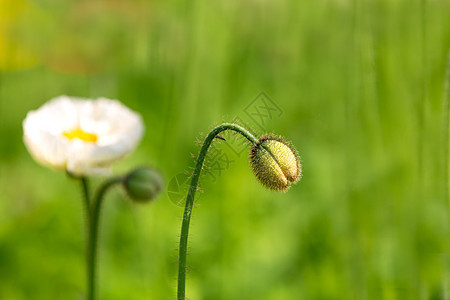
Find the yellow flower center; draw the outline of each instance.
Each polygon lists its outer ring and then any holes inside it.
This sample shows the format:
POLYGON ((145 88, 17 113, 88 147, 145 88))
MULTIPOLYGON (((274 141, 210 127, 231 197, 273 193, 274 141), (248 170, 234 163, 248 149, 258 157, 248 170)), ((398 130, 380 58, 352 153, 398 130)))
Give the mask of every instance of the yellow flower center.
POLYGON ((86 132, 79 128, 76 128, 76 129, 69 131, 62 132, 64 133, 62 134, 70 140, 77 138, 86 142, 90 142, 94 143, 96 142, 98 138, 97 135, 90 133, 86 132))

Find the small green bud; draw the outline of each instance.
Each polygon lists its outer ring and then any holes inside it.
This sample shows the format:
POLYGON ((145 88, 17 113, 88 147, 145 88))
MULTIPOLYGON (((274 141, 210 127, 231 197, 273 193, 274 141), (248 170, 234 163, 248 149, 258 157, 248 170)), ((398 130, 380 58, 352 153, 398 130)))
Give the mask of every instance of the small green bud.
POLYGON ((255 143, 252 148, 249 156, 250 158, 251 167, 258 180, 266 187, 272 190, 281 191, 287 191, 291 185, 299 181, 301 177, 301 167, 298 154, 294 147, 279 137, 268 135, 260 138, 259 143, 255 143))
POLYGON ((163 179, 160 173, 152 168, 144 167, 140 167, 130 172, 125 178, 123 182, 124 187, 126 191, 130 198, 138 202, 144 202, 149 201, 155 198, 163 188, 163 179))

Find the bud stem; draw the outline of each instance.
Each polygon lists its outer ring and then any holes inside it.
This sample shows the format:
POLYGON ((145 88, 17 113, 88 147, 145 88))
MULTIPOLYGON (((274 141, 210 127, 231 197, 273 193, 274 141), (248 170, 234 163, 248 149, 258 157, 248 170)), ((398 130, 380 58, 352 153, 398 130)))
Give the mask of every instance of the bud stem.
POLYGON ((202 146, 196 161, 196 165, 192 177, 190 186, 186 200, 185 210, 183 216, 179 247, 178 278, 178 283, 177 300, 185 300, 186 265, 187 247, 190 221, 195 195, 197 189, 200 172, 201 172, 208 149, 215 137, 221 132, 227 130, 232 130, 240 134, 249 140, 252 144, 259 143, 258 139, 247 130, 244 128, 238 125, 230 123, 224 123, 214 128, 207 136, 202 146))
POLYGON ((81 179, 85 201, 87 214, 88 232, 88 236, 86 253, 87 265, 87 300, 95 300, 96 266, 98 231, 100 214, 102 201, 108 189, 114 185, 123 181, 123 176, 116 176, 118 177, 113 177, 105 181, 97 190, 92 204, 90 200, 88 184, 87 178, 83 177, 81 179))

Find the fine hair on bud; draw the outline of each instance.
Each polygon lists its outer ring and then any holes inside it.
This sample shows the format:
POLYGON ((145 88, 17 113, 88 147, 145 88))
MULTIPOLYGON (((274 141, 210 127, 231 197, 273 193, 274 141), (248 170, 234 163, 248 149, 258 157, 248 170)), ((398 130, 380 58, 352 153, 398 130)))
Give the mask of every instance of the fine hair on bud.
POLYGON ((257 178, 263 185, 269 189, 277 191, 287 191, 291 185, 296 183, 300 180, 302 171, 299 156, 296 149, 282 138, 274 135, 265 135, 260 137, 258 143, 253 144, 249 157, 252 170, 257 178))

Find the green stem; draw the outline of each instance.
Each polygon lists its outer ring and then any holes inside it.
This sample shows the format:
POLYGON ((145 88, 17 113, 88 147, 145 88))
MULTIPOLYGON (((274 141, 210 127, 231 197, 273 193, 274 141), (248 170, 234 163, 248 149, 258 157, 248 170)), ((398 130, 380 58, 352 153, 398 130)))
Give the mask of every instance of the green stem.
POLYGON ((117 176, 109 179, 102 184, 97 191, 96 195, 93 202, 90 207, 89 222, 89 229, 87 253, 87 300, 95 300, 96 267, 97 247, 98 233, 99 221, 102 202, 105 194, 109 188, 115 184, 123 181, 123 176, 117 176))
MULTIPOLYGON (((88 251, 89 247, 90 225, 91 214, 90 203, 90 196, 89 183, 88 178, 84 177, 80 177, 81 185, 84 198, 83 205, 84 203, 85 217, 85 230, 87 234, 86 247, 86 267, 87 265, 88 266, 89 258, 89 254, 88 256, 89 250, 88 251)), ((89 268, 87 267, 86 270, 87 279, 87 283, 89 283, 89 268)))
POLYGON ((197 189, 200 172, 201 172, 208 149, 215 137, 221 132, 227 130, 232 130, 240 134, 246 138, 252 143, 259 143, 257 139, 248 131, 244 128, 238 125, 229 123, 224 123, 214 128, 207 136, 198 155, 195 168, 192 177, 190 186, 186 200, 185 210, 183 216, 179 247, 178 278, 178 283, 177 300, 185 300, 186 267, 187 247, 190 221, 195 195, 197 189))
POLYGON ((81 180, 83 192, 85 209, 87 218, 88 221, 90 217, 90 202, 89 183, 87 178, 85 177, 81 177, 80 180, 81 180))

